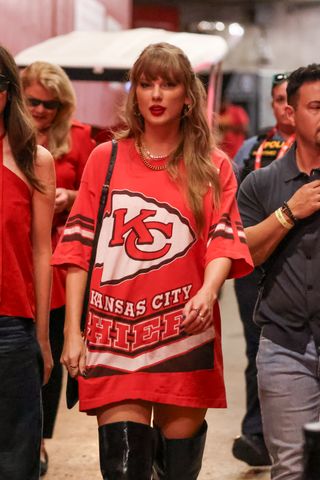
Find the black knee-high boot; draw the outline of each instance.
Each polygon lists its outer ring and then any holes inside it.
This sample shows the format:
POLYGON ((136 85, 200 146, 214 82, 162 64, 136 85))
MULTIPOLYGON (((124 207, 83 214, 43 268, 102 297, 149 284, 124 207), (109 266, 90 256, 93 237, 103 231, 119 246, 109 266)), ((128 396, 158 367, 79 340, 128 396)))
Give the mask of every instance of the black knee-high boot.
POLYGON ((205 444, 207 429, 207 423, 204 421, 198 433, 193 438, 179 439, 166 439, 162 434, 159 429, 156 429, 158 437, 157 442, 157 448, 154 465, 154 480, 196 480, 201 469, 203 455, 205 444))
POLYGON ((127 421, 108 424, 99 427, 99 438, 100 466, 102 475, 104 480, 151 480, 152 468, 155 446, 154 448, 155 440, 154 430, 149 426, 144 424, 127 421))
POLYGON ((309 423, 304 426, 304 436, 305 440, 304 447, 304 471, 303 480, 320 480, 320 425, 317 421, 313 423, 309 423))

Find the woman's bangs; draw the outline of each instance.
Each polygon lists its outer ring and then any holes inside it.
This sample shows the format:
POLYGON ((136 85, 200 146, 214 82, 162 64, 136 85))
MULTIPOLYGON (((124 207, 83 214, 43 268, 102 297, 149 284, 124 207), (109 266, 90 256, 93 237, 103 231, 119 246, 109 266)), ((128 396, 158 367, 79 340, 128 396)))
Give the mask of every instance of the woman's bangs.
POLYGON ((155 80, 159 77, 167 81, 179 83, 183 83, 184 77, 180 64, 171 56, 167 55, 158 55, 153 58, 146 58, 141 65, 139 78, 144 75, 147 81, 155 80))

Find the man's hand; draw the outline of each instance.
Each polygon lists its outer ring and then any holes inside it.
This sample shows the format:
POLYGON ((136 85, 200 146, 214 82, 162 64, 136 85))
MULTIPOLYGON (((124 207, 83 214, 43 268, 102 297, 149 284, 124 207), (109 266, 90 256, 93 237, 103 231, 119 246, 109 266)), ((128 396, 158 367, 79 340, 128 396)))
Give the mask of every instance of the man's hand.
POLYGON ((302 186, 302 187, 295 192, 293 196, 289 199, 287 203, 293 214, 297 219, 302 219, 307 217, 311 215, 316 211, 320 210, 320 180, 316 180, 302 186))

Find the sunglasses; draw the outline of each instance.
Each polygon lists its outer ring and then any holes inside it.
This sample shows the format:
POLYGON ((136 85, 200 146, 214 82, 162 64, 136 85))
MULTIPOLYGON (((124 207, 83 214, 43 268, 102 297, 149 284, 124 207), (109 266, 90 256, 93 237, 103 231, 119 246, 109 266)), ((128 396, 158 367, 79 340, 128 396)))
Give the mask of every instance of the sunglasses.
POLYGON ((4 75, 0 74, 0 92, 4 92, 8 90, 10 82, 4 75))
POLYGON ((275 86, 280 84, 287 80, 290 74, 288 73, 277 73, 279 74, 275 74, 272 78, 272 86, 275 86))
POLYGON ((32 107, 36 107, 40 105, 43 105, 44 108, 48 110, 53 110, 58 109, 61 105, 61 103, 57 100, 53 100, 43 101, 43 100, 32 97, 27 97, 27 99, 26 100, 28 105, 32 107))

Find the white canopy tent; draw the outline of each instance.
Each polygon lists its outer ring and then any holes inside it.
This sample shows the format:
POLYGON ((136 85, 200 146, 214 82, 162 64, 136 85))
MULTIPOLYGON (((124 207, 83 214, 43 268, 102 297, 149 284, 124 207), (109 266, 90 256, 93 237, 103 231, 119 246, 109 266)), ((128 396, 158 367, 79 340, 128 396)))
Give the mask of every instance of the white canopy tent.
POLYGON ((25 66, 36 60, 43 60, 58 64, 64 68, 78 70, 78 75, 81 75, 80 71, 91 71, 97 75, 104 75, 108 80, 108 74, 113 77, 109 72, 125 71, 130 68, 140 53, 148 44, 160 42, 168 42, 180 47, 188 56, 194 69, 198 71, 209 70, 213 64, 219 63, 225 56, 228 49, 226 41, 221 37, 214 35, 206 35, 181 32, 177 33, 159 29, 144 28, 112 32, 104 31, 93 32, 75 31, 65 35, 54 37, 22 51, 15 58, 18 65, 25 66))
POLYGON ((115 31, 93 31, 87 32, 75 31, 65 35, 57 36, 26 49, 17 54, 15 58, 18 66, 22 67, 39 60, 58 64, 65 69, 72 80, 119 82, 125 81, 127 72, 143 49, 151 43, 166 42, 173 44, 181 48, 187 55, 195 71, 209 73, 208 106, 208 114, 210 122, 215 103, 216 78, 218 74, 220 65, 228 50, 227 42, 221 36, 178 32, 172 32, 160 29, 144 28, 115 31))

